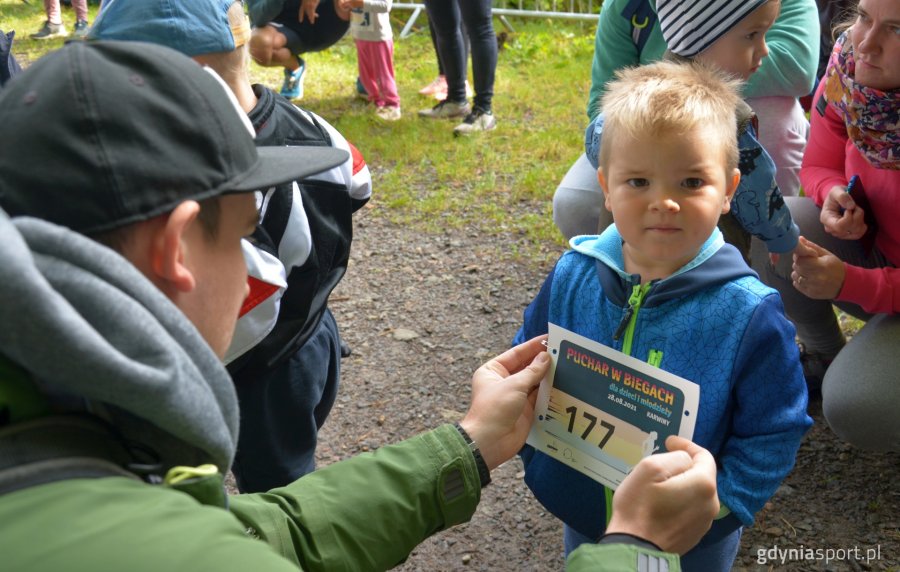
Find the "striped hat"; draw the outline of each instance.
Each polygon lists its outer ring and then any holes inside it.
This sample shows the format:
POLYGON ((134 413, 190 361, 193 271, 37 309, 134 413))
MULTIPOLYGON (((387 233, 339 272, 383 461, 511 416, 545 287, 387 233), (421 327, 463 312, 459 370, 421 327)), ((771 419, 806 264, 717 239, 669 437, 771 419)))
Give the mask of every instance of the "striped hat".
POLYGON ((684 57, 693 57, 705 50, 748 15, 769 0, 657 0, 657 10, 662 34, 670 51, 684 57))

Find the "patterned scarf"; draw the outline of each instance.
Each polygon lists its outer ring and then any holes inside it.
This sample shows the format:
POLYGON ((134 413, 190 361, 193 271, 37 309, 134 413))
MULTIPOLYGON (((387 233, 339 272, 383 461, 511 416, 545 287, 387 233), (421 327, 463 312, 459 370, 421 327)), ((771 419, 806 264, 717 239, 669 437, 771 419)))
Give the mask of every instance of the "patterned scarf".
POLYGON ((848 136, 870 164, 879 169, 900 170, 900 104, 900 89, 887 92, 860 85, 854 80, 855 62, 852 46, 847 41, 846 31, 837 41, 831 55, 824 79, 825 83, 824 94, 826 101, 834 107, 845 122, 848 136))

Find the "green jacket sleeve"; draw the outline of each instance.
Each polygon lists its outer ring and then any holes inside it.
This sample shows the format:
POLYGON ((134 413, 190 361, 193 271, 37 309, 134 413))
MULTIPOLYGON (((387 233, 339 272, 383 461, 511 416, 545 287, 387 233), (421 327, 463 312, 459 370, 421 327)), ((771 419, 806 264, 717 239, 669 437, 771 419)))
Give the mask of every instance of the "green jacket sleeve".
POLYGON ((384 570, 400 564, 418 544, 434 533, 470 519, 480 499, 480 485, 474 458, 456 429, 450 424, 405 441, 322 468, 285 487, 258 494, 239 495, 231 498, 231 512, 255 535, 268 542, 276 551, 308 571, 384 570))
POLYGON ((566 572, 592 571, 597 572, 642 572, 657 571, 680 572, 680 558, 676 555, 631 545, 621 544, 584 544, 571 553, 567 561, 566 572))
POLYGON ((632 40, 630 23, 621 15, 622 8, 620 0, 605 0, 602 5, 595 37, 595 48, 592 66, 591 81, 587 111, 588 116, 592 121, 600 109, 600 100, 605 90, 605 85, 613 76, 617 69, 638 64, 638 51, 632 40))
POLYGON ((782 0, 780 13, 775 23, 766 35, 769 54, 763 61, 760 69, 750 77, 744 91, 745 97, 768 96, 784 96, 799 97, 809 94, 813 86, 818 65, 820 28, 816 0, 782 0))

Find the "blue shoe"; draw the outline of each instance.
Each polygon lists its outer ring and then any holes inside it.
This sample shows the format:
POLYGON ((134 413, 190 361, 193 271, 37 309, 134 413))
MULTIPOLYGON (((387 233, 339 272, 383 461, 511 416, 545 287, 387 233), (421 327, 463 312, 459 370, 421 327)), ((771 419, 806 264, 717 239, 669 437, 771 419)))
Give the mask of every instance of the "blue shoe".
POLYGON ((359 98, 367 100, 369 95, 362 83, 360 78, 358 76, 356 79, 356 93, 359 98))
POLYGON ((302 58, 298 57, 299 67, 294 71, 285 68, 284 73, 284 81, 280 91, 281 95, 289 99, 301 99, 303 96, 303 84, 306 68, 305 62, 302 58))

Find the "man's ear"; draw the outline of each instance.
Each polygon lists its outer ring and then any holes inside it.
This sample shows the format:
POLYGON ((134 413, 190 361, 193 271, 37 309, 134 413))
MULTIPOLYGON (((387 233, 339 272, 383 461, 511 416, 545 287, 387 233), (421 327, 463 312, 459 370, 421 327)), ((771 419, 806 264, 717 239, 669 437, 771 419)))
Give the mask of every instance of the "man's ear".
POLYGON ((733 169, 730 185, 726 186, 725 198, 724 200, 722 214, 725 214, 729 212, 731 208, 731 201, 736 191, 741 179, 741 174, 739 168, 733 169))
POLYGON ((195 288, 196 281, 186 262, 189 255, 188 246, 188 233, 200 210, 199 204, 195 201, 185 201, 178 205, 168 216, 164 223, 156 229, 151 245, 151 266, 153 271, 159 279, 171 285, 176 291, 189 292, 195 288))
POLYGON ((603 193, 604 197, 604 204, 606 209, 611 212, 611 208, 609 203, 609 199, 608 186, 603 172, 603 168, 599 167, 597 171, 597 175, 598 181, 603 193))

